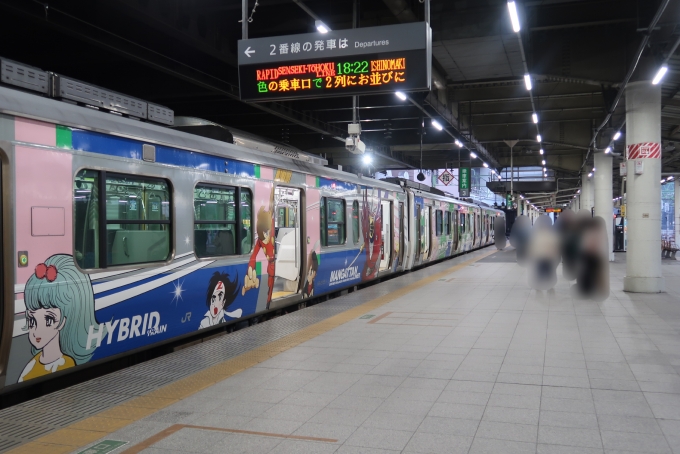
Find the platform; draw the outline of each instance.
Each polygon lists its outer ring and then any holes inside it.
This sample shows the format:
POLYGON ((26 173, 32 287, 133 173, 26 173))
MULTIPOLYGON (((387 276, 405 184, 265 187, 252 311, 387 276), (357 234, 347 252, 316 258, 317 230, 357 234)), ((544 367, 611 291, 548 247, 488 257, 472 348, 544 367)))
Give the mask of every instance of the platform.
POLYGON ((559 281, 555 296, 538 295, 527 288, 525 270, 514 263, 512 251, 495 253, 491 248, 429 267, 295 313, 227 335, 0 412, 0 421, 51 428, 8 452, 167 453, 190 452, 455 453, 680 453, 680 262, 664 261, 667 293, 655 295, 624 294, 625 255, 619 255, 611 267, 611 297, 603 303, 573 299, 567 282, 559 281))

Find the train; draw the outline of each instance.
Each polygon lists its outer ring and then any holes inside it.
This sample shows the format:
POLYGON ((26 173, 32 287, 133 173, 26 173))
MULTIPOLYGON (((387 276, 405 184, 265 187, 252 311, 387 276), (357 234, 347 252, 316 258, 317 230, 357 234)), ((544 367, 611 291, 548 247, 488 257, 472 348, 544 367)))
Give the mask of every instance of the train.
POLYGON ((0 211, 2 230, 1 258, 0 392, 5 392, 160 345, 301 303, 493 244, 495 221, 504 212, 454 198, 442 192, 405 180, 384 181, 331 168, 324 159, 291 146, 195 118, 176 117, 170 109, 0 57, 0 211))

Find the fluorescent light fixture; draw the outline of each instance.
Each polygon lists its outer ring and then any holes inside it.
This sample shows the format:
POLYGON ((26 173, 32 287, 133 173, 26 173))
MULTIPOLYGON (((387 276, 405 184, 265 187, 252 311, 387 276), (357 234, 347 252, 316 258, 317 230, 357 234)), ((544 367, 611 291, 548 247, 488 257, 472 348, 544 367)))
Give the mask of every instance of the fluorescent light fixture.
POLYGON ((397 97, 403 101, 404 101, 408 98, 407 97, 403 92, 399 91, 395 92, 395 94, 397 97))
POLYGON ((487 163, 483 162, 483 166, 486 168, 490 167, 489 166, 487 163))
POLYGON ((594 167, 593 166, 592 172, 596 172, 596 168, 594 167))
POLYGON ((539 133, 537 136, 537 142, 540 142, 538 143, 542 142, 542 137, 539 133))
POLYGON ((507 3, 513 29, 513 31, 517 33, 521 30, 518 14, 515 1, 510 1, 507 3))
POLYGON ((546 165, 546 161, 544 160, 542 160, 542 165, 546 166, 544 165, 546 165))
POLYGON ((672 181, 674 180, 674 176, 669 176, 667 179, 667 181, 672 181))
POLYGON ((464 147, 463 146, 463 145, 457 138, 454 143, 456 143, 454 144, 460 148, 464 147))
POLYGON ((547 168, 545 166, 543 169, 544 173, 547 172, 547 168))
POLYGON ((443 126, 438 122, 436 120, 432 120, 431 122, 432 126, 441 131, 443 130, 443 126))
POLYGON ((659 84, 664 77, 668 70, 668 66, 664 63, 659 69, 652 82, 653 86, 659 84))
POLYGON ((525 74, 524 77, 525 85, 527 90, 531 90, 532 88, 532 82, 530 74, 525 74))
POLYGON ((475 155, 477 154, 471 151, 470 154, 470 158, 475 159, 479 156, 475 155))
POLYGON ((371 155, 369 154, 365 154, 362 159, 364 164, 370 165, 373 161, 373 159, 371 155))
POLYGON ((537 124, 538 122, 538 115, 535 113, 533 113, 532 116, 532 120, 534 124, 537 124))
POLYGON ((524 196, 522 195, 519 196, 521 197, 519 198, 524 199, 524 196))
POLYGON ((605 150, 605 154, 607 154, 611 153, 611 147, 607 147, 605 150))
POLYGON ((540 155, 543 155, 544 154, 544 150, 542 149, 540 149, 540 155))
POLYGON ((330 28, 320 20, 316 20, 315 22, 315 26, 320 33, 324 34, 329 32, 330 30, 330 28))
POLYGON ((593 173, 591 172, 589 173, 588 174, 587 176, 589 177, 589 178, 593 176, 593 173))
POLYGON ((663 184, 664 182, 665 184, 665 179, 662 179, 660 182, 663 184))
POLYGON ((615 141, 618 140, 621 136, 621 132, 619 131, 617 131, 613 137, 614 142, 615 141))
POLYGON ((577 192, 579 195, 581 193, 581 189, 580 188, 577 192))

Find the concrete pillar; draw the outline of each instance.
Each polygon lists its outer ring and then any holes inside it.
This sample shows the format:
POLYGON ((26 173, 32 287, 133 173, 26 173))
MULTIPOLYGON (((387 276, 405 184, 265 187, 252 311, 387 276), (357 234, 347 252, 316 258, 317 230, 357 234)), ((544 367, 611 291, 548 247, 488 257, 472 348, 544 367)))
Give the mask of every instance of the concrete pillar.
POLYGON ((594 194, 595 198, 594 211, 594 215, 602 217, 605 221, 609 246, 609 260, 614 262, 613 243, 613 193, 612 186, 613 182, 612 177, 612 155, 599 152, 594 154, 594 160, 596 171, 593 178, 594 182, 594 194))
MULTIPOLYGON (((675 241, 676 245, 680 243, 680 178, 676 178, 674 181, 674 205, 675 211, 674 218, 674 229, 675 241)), ((680 260, 680 258, 676 253, 676 260, 680 260)))
POLYGON ((624 279, 624 292, 656 293, 664 291, 664 283, 661 264, 661 190, 660 186, 661 172, 661 85, 653 85, 648 81, 629 83, 626 89, 626 130, 627 160, 627 202, 628 234, 626 261, 626 275, 624 279), (658 157, 634 158, 640 149, 636 144, 650 144, 652 152, 658 147, 658 157), (636 162, 642 163, 642 174, 636 174, 636 162))
POLYGON ((588 174, 591 173, 591 167, 587 167, 582 177, 581 204, 581 209, 584 209, 590 212, 594 206, 594 188, 593 177, 588 177, 588 174))

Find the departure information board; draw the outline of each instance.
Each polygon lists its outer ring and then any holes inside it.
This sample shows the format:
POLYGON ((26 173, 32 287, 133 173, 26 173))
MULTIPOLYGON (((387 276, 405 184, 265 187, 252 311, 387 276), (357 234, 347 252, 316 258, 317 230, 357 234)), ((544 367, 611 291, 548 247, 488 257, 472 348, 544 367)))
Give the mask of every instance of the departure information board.
POLYGON ((260 101, 386 93, 400 91, 429 90, 431 75, 431 36, 429 27, 424 24, 404 24, 400 25, 336 31, 323 35, 319 33, 283 37, 261 38, 239 42, 239 72, 241 99, 247 101, 260 101))

